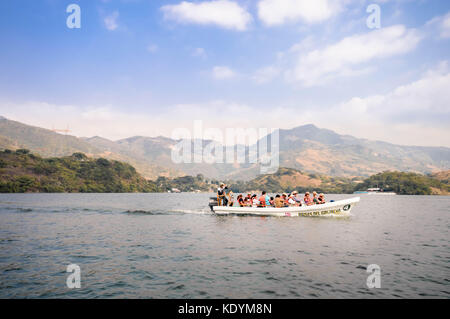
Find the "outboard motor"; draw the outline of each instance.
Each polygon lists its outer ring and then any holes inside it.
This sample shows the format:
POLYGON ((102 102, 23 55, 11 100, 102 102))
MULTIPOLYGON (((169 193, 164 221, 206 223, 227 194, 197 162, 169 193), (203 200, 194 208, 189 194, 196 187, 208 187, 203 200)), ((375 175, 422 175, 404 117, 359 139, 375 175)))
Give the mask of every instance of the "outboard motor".
POLYGON ((213 208, 214 206, 218 206, 218 204, 217 197, 210 197, 209 204, 209 206, 212 212, 214 212, 213 208))
MULTIPOLYGON (((214 212, 213 207, 215 206, 219 206, 218 202, 217 197, 210 197, 209 206, 212 212, 214 212)), ((221 206, 228 206, 228 202, 229 202, 227 198, 225 196, 223 199, 223 205, 221 206)))

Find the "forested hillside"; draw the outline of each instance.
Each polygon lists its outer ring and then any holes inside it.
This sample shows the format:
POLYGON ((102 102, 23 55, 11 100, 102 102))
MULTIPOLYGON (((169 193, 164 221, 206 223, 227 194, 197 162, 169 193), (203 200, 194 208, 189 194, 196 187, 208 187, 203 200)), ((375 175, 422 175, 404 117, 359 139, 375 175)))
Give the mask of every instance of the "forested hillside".
POLYGON ((131 165, 116 161, 111 161, 103 158, 91 159, 82 153, 75 153, 71 156, 58 158, 42 158, 24 149, 13 151, 7 150, 0 152, 0 192, 116 192, 153 192, 158 190, 154 182, 148 181, 141 177, 131 165))

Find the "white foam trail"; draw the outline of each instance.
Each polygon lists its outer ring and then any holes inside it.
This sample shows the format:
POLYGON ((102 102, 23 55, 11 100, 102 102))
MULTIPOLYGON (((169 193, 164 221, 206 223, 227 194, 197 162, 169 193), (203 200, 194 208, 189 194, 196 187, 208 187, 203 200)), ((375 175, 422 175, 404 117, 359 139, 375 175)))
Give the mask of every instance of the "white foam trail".
POLYGON ((192 210, 180 209, 178 210, 174 210, 172 211, 182 213, 188 214, 205 215, 209 215, 213 213, 209 210, 192 210))

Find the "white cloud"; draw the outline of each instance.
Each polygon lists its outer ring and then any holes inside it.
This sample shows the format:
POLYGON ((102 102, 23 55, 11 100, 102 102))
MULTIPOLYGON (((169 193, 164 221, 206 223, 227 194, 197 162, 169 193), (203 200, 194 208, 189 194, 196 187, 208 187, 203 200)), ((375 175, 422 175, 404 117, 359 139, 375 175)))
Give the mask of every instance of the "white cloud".
POLYGON ((235 77, 236 73, 231 69, 229 67, 223 66, 215 66, 212 71, 213 77, 220 80, 229 79, 235 77))
POLYGON ((299 56, 295 65, 294 69, 286 72, 287 78, 292 81, 299 82, 305 87, 321 85, 326 83, 330 80, 338 77, 353 76, 371 71, 371 67, 362 67, 360 66, 371 61, 378 59, 386 58, 407 53, 413 50, 421 40, 421 36, 416 29, 407 29, 402 25, 396 25, 362 34, 349 36, 334 44, 328 46, 322 49, 313 50, 299 56))
MULTIPOLYGON (((56 128, 64 128, 68 127, 71 131, 70 135, 82 137, 101 136, 106 138, 117 139, 138 135, 156 136, 162 134, 170 134, 170 131, 164 130, 164 126, 159 123, 152 114, 141 114, 118 110, 109 105, 103 106, 94 106, 62 105, 43 102, 30 101, 23 103, 0 102, 0 111, 6 118, 27 124, 49 129, 56 128)), ((166 120, 165 125, 170 124, 166 120)))
POLYGON ((444 18, 441 25, 441 37, 446 38, 450 38, 450 13, 449 12, 444 18))
POLYGON ((301 21, 307 24, 311 24, 325 21, 341 11, 345 1, 341 0, 261 0, 258 4, 258 16, 268 26, 280 25, 285 23, 301 21))
POLYGON ((373 106, 368 106, 374 109, 380 109, 381 107, 388 112, 396 112, 410 115, 414 112, 418 112, 418 116, 422 116, 423 112, 432 113, 450 113, 450 107, 449 103, 450 99, 450 72, 448 72, 448 62, 442 62, 437 68, 429 71, 420 79, 407 85, 400 86, 391 93, 385 96, 373 106))
POLYGON ((151 53, 153 53, 157 52, 159 48, 158 46, 154 44, 151 44, 147 46, 147 51, 151 53))
POLYGON ((116 30, 118 27, 118 23, 117 21, 119 16, 119 12, 118 11, 114 11, 114 12, 103 18, 103 22, 106 29, 112 31, 116 30))
POLYGON ((93 108, 85 110, 81 112, 81 118, 82 118, 89 121, 106 121, 111 120, 113 119, 113 115, 109 107, 98 107, 97 108, 93 108))
MULTIPOLYGON (((253 109, 248 105, 217 100, 203 103, 181 104, 167 106, 156 111, 142 112, 132 112, 115 108, 109 105, 103 106, 60 105, 43 102, 31 102, 22 103, 0 102, 0 114, 9 119, 32 125, 49 129, 53 127, 60 128, 70 127, 71 135, 82 137, 100 136, 114 140, 135 136, 171 136, 174 129, 183 127, 191 130, 194 120, 203 119, 205 126, 223 129, 230 127, 248 127, 248 114, 253 114, 253 109), (232 117, 217 116, 225 111, 232 117)), ((251 117, 263 120, 266 115, 258 114, 251 117)))
POLYGON ((228 0, 218 0, 214 1, 208 1, 196 3, 184 1, 176 5, 166 5, 160 8, 164 13, 164 19, 171 20, 181 23, 191 23, 203 25, 216 25, 223 28, 243 31, 247 29, 252 20, 251 15, 243 8, 236 3, 228 0))
MULTIPOLYGON (((415 145, 421 145, 450 146, 450 130, 447 122, 450 117, 450 89, 450 75, 447 62, 442 62, 437 69, 430 70, 419 79, 413 82, 398 87, 386 94, 363 97, 355 97, 332 108, 325 111, 322 117, 322 125, 332 127, 341 132, 367 138, 382 140, 400 144, 415 145)), ((312 117, 316 115, 310 112, 306 117, 312 117)))
POLYGON ((274 66, 268 66, 257 70, 253 76, 253 79, 256 83, 261 84, 267 83, 275 78, 280 75, 281 71, 278 67, 274 66))
POLYGON ((218 128, 222 130, 229 128, 249 127, 249 119, 252 119, 251 127, 260 128, 290 128, 309 123, 325 128, 331 129, 341 134, 349 134, 357 137, 387 141, 392 143, 409 145, 450 146, 450 129, 447 124, 450 117, 450 89, 450 73, 447 62, 443 62, 438 67, 427 72, 420 78, 404 85, 399 86, 388 93, 363 97, 357 96, 330 107, 314 105, 281 105, 262 111, 259 106, 227 101, 215 101, 174 105, 147 112, 134 112, 116 109, 110 106, 95 106, 91 107, 68 105, 55 105, 46 103, 32 102, 21 104, 0 102, 0 114, 14 120, 42 127, 69 127, 76 136, 93 136, 97 135, 112 139, 126 138, 134 135, 153 136, 163 135, 170 137, 174 129, 182 127, 192 129, 194 120, 203 119, 204 127, 218 128), (216 114, 226 114, 225 118, 216 114))
POLYGON ((206 49, 198 47, 200 48, 195 48, 192 52, 192 56, 197 57, 206 58, 207 55, 205 50, 206 49))
POLYGON ((446 39, 450 38, 450 12, 446 14, 446 15, 433 18, 425 25, 430 26, 437 26, 437 34, 438 32, 440 38, 446 39))

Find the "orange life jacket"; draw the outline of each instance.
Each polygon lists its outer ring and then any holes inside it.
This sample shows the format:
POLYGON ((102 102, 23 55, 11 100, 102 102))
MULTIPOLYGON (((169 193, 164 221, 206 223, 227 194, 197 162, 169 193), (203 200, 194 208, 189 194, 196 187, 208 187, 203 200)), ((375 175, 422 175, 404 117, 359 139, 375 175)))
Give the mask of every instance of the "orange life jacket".
POLYGON ((260 206, 265 207, 266 207, 266 201, 265 199, 266 195, 263 195, 259 198, 260 206))

